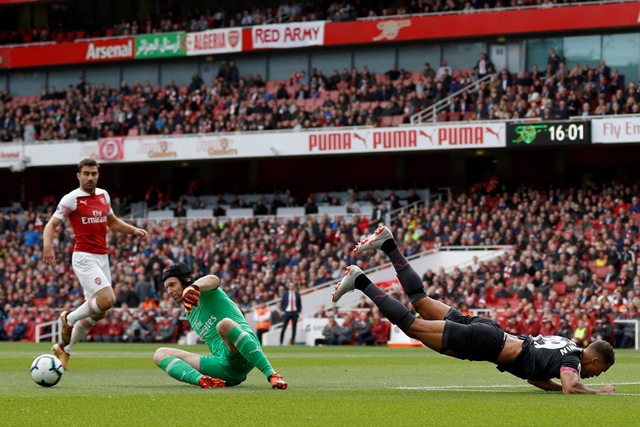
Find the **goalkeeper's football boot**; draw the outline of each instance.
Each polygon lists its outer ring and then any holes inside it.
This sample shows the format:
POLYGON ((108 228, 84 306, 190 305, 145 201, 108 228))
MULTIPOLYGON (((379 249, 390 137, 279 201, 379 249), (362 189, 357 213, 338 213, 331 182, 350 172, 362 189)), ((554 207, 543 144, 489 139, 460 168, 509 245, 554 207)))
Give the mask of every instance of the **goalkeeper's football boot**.
POLYGON ((284 379, 280 376, 279 372, 275 372, 275 373, 271 375, 268 379, 273 389, 287 389, 288 385, 284 379))
POLYGON ((226 382, 224 380, 216 378, 213 378, 209 376, 203 375, 199 380, 199 384, 201 388, 211 389, 212 388, 223 388, 226 386, 226 382))
POLYGON ((381 248, 383 242, 389 239, 393 238, 392 232, 385 226, 381 225, 371 234, 367 236, 358 243, 354 249, 352 253, 356 255, 366 251, 373 251, 377 250, 381 248))
POLYGON ((52 348, 52 350, 55 356, 59 359, 62 364, 62 366, 65 371, 68 370, 68 361, 71 356, 66 351, 65 353, 64 347, 60 344, 55 344, 52 348))
POLYGON ((345 293, 352 292, 355 288, 355 278, 359 275, 364 273, 357 265, 352 265, 347 267, 345 275, 341 281, 336 285, 332 294, 332 302, 336 303, 345 293))
POLYGON ((67 317, 69 313, 68 311, 65 311, 61 313, 60 317, 61 325, 62 325, 61 332, 61 337, 64 344, 64 345, 68 345, 69 344, 71 339, 72 327, 68 325, 67 317))

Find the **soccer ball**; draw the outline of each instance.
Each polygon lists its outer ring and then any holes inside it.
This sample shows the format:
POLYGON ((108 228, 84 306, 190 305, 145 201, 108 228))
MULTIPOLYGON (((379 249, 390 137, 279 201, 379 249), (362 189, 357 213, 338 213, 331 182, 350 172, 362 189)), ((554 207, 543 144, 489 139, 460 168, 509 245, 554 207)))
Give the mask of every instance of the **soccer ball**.
POLYGON ((37 384, 43 387, 50 387, 56 385, 60 380, 64 372, 61 361, 56 356, 45 354, 37 357, 32 363, 30 372, 33 379, 37 384))

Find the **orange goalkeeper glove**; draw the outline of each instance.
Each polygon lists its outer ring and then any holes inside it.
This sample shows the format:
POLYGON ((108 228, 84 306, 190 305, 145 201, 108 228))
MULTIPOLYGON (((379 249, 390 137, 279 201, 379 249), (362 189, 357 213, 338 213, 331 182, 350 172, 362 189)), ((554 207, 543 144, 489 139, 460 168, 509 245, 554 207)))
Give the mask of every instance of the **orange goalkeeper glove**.
POLYGON ((193 306, 198 306, 199 302, 199 298, 201 294, 197 285, 191 285, 184 289, 182 295, 183 300, 183 304, 188 312, 191 313, 193 306))

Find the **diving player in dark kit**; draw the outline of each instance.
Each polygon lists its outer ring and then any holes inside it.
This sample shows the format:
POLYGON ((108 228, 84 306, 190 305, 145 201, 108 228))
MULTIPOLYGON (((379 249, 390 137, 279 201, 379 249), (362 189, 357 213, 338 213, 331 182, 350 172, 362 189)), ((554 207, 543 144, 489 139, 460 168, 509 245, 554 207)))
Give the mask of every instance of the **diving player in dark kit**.
POLYGON ((580 349, 570 340, 559 336, 536 337, 528 336, 522 339, 504 332, 494 320, 476 316, 465 316, 455 309, 441 302, 428 297, 419 276, 398 249, 389 228, 381 226, 372 234, 360 242, 354 250, 354 254, 381 249, 390 259, 394 266, 398 278, 414 308, 421 318, 416 318, 403 304, 389 296, 369 280, 359 267, 353 265, 347 268, 346 276, 338 284, 332 298, 335 303, 347 292, 357 289, 365 293, 388 319, 410 337, 419 340, 431 349, 456 358, 474 361, 486 361, 494 363, 500 371, 510 373, 545 391, 561 391, 568 394, 611 394, 615 392, 614 386, 607 385, 599 389, 588 387, 580 382, 580 378, 591 378, 607 371, 615 362, 615 354, 611 345, 604 341, 595 341, 585 349, 580 349), (552 379, 559 378, 560 383, 552 379))

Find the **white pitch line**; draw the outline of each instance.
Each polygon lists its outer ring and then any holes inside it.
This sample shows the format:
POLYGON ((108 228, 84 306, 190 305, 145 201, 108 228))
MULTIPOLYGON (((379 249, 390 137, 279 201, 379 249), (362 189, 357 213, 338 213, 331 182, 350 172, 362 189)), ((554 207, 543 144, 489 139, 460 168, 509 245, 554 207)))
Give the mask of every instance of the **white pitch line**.
MULTIPOLYGON (((430 388, 422 387, 424 388, 412 387, 396 387, 395 389, 413 390, 432 391, 446 391, 463 392, 486 393, 513 393, 513 391, 504 389, 487 389, 455 388, 449 388, 445 389, 441 388, 430 388)), ((617 392, 613 395, 620 396, 640 396, 640 393, 619 393, 617 392)), ((532 388, 531 391, 533 392, 537 391, 540 392, 544 392, 538 389, 532 388)))
POLYGON ((410 390, 427 390, 431 391, 440 390, 458 390, 484 388, 484 389, 491 388, 495 389, 498 388, 509 388, 524 387, 524 385, 485 385, 487 386, 479 385, 476 386, 472 385, 463 386, 455 385, 449 386, 423 386, 411 387, 407 386, 395 387, 395 389, 410 390))
MULTIPOLYGON (((462 391, 500 392, 506 392, 495 389, 507 389, 527 387, 527 384, 518 385, 508 384, 504 384, 502 385, 468 385, 464 386, 462 385, 440 386, 422 386, 412 387, 408 386, 394 387, 394 389, 401 390, 412 390, 435 391, 441 390, 462 391), (486 390, 488 389, 494 389, 492 390, 486 390)), ((623 385, 640 385, 640 382, 622 382, 613 384, 614 386, 623 385)), ((587 385, 598 386, 609 385, 609 383, 592 383, 587 385)), ((636 396, 640 394, 617 393, 617 395, 625 395, 636 396)))

